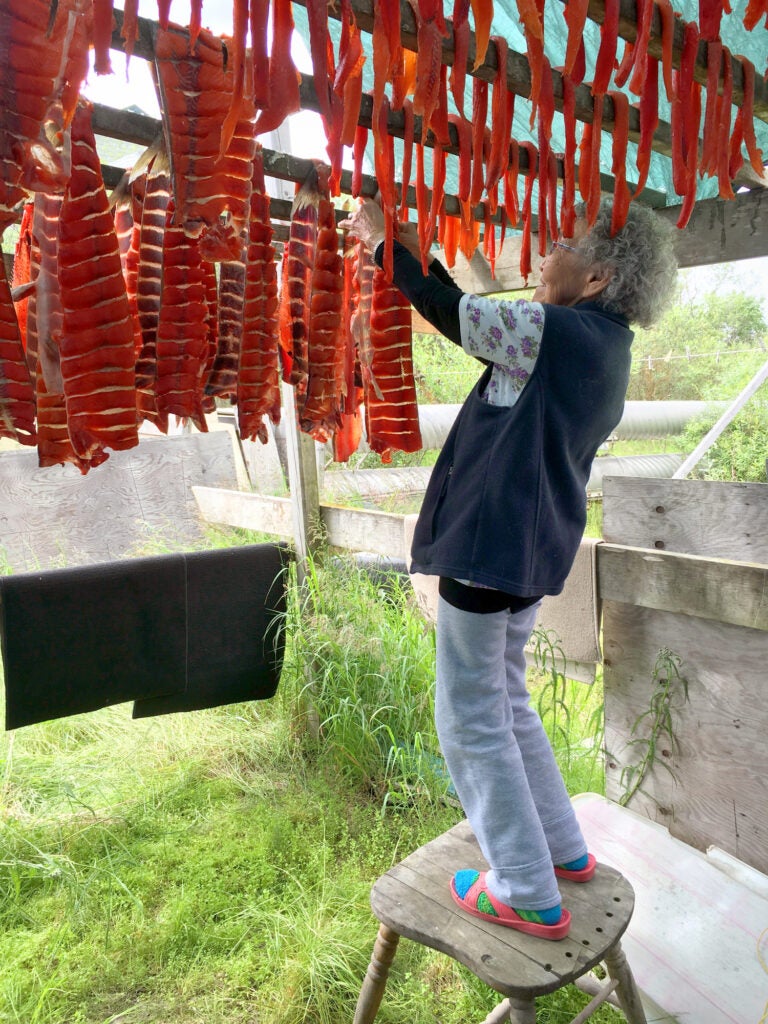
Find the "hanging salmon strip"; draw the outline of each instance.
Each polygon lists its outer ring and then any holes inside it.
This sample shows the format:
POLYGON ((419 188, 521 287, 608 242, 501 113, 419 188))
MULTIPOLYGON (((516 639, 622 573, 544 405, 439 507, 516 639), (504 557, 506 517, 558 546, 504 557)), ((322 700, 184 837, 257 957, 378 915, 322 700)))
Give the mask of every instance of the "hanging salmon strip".
POLYGON ((170 171, 164 148, 151 155, 145 181, 143 200, 141 204, 138 261, 136 272, 136 303, 142 343, 136 362, 137 405, 141 416, 154 424, 164 434, 168 428, 168 415, 158 412, 156 392, 156 346, 162 290, 163 241, 168 205, 170 201, 170 171))
POLYGON ((52 12, 48 0, 9 3, 0 3, 0 181, 0 231, 18 219, 16 208, 26 197, 25 191, 63 190, 68 174, 61 155, 47 138, 43 126, 49 112, 62 95, 70 48, 84 45, 84 35, 76 29, 85 15, 74 4, 61 2, 52 12))
POLYGON ((217 344, 212 368, 205 384, 205 394, 217 398, 234 398, 237 390, 237 374, 243 326, 243 310, 245 286, 245 262, 241 261, 221 263, 219 275, 217 344))
POLYGON ((312 268, 314 264, 318 225, 318 212, 321 196, 318 185, 316 168, 312 168, 306 180, 297 192, 293 205, 289 236, 283 258, 284 277, 281 292, 279 315, 279 329, 282 347, 290 356, 291 367, 289 381, 301 392, 305 391, 308 372, 308 342, 312 268))
POLYGON ((189 236, 174 223, 174 205, 172 200, 168 205, 163 242, 163 262, 162 295, 156 343, 157 376, 156 383, 157 405, 159 412, 191 420, 201 432, 208 431, 202 405, 203 380, 208 352, 207 305, 202 264, 198 240, 189 236))
POLYGON ((454 61, 451 69, 450 86, 455 105, 461 117, 465 116, 464 110, 465 96, 464 98, 470 36, 470 28, 468 19, 470 0, 454 0, 452 22, 454 61))
POLYGON ((344 350, 342 342, 343 260, 339 247, 334 208, 330 200, 327 168, 318 167, 318 187, 321 195, 317 216, 317 236, 310 282, 310 302, 308 328, 308 378, 304 400, 300 403, 299 420, 301 429, 321 442, 326 442, 340 425, 344 372, 344 350))
POLYGON ((113 8, 113 0, 93 0, 93 32, 94 58, 94 69, 97 75, 112 74, 112 68, 109 54, 112 34, 113 8))
POLYGON ((240 436, 246 439, 268 442, 268 432, 262 418, 267 415, 275 425, 280 422, 280 402, 277 327, 278 289, 272 226, 270 216, 270 198, 265 189, 262 152, 259 145, 255 158, 250 210, 249 243, 247 252, 243 328, 236 395, 240 436))
POLYGON ((370 327, 372 356, 371 373, 379 390, 368 388, 365 395, 366 428, 370 449, 386 457, 390 449, 408 452, 418 451, 422 445, 413 372, 412 345, 412 321, 410 305, 399 290, 388 282, 383 271, 377 267, 374 272, 370 327))
POLYGON ((72 123, 72 174, 62 202, 59 237, 59 276, 63 322, 60 352, 70 438, 78 457, 91 460, 108 447, 120 451, 138 444, 134 362, 134 337, 127 294, 122 274, 116 235, 103 180, 91 124, 92 104, 81 100, 72 123))
POLYGON ((250 194, 253 151, 253 123, 255 111, 249 92, 242 100, 231 140, 224 155, 220 156, 223 125, 230 111, 234 85, 232 72, 228 69, 223 42, 203 28, 191 54, 186 33, 173 25, 169 30, 158 32, 155 50, 156 68, 165 117, 166 142, 170 160, 176 224, 180 224, 188 234, 198 237, 206 228, 215 226, 224 212, 229 211, 235 232, 243 237, 238 246, 244 243, 250 194))
POLYGON ((471 0, 471 6, 474 18, 476 51, 474 69, 475 70, 484 62, 490 36, 490 31, 493 18, 493 0, 471 0))
POLYGON ((414 114, 423 117, 425 125, 429 125, 438 102, 438 93, 442 60, 442 40, 448 34, 442 14, 442 0, 409 0, 417 25, 417 49, 416 86, 413 100, 414 114))
POLYGON ((358 243, 357 247, 353 283, 356 295, 355 307, 352 313, 350 326, 355 341, 363 388, 366 394, 372 390, 380 400, 383 396, 373 376, 373 353, 371 337, 371 315, 373 296, 373 281, 375 265, 372 257, 363 243, 358 243))
POLYGON ((0 436, 12 439, 26 445, 36 444, 35 419, 35 396, 22 344, 21 335, 5 271, 4 260, 0 263, 0 436))
POLYGON ((254 127, 254 135, 262 134, 274 130, 282 124, 286 117, 300 109, 299 76, 291 55, 291 41, 294 29, 291 0, 272 0, 273 32, 272 48, 269 59, 269 83, 267 95, 257 86, 256 93, 261 101, 261 112, 254 127))
POLYGON ((360 295, 357 285, 357 270, 360 245, 348 234, 345 240, 344 261, 344 296, 342 316, 343 375, 341 424, 333 434, 333 457, 336 462, 346 462, 358 448, 362 437, 362 425, 361 406, 363 394, 360 384, 360 368, 353 325, 359 305, 360 295))

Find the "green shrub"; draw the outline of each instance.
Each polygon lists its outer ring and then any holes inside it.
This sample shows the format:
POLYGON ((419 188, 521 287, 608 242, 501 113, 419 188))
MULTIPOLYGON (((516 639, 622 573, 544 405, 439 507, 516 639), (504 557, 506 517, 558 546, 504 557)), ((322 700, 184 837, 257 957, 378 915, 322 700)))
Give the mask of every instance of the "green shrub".
MULTIPOLYGON (((766 461, 768 457, 768 403, 753 399, 739 413, 705 454, 691 473, 696 479, 748 482, 766 482, 766 461)), ((688 424, 684 435, 685 450, 692 452, 712 426, 714 415, 696 418, 688 424)))

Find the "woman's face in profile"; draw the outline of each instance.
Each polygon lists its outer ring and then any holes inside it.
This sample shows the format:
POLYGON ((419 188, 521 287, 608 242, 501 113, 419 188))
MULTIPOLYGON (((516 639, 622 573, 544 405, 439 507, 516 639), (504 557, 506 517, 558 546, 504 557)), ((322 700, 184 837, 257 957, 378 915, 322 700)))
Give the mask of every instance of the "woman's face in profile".
POLYGON ((541 266, 540 283, 532 297, 536 301, 559 305, 570 306, 581 300, 588 281, 590 266, 576 250, 586 231, 586 222, 582 218, 575 223, 573 236, 568 238, 564 237, 553 243, 541 266))

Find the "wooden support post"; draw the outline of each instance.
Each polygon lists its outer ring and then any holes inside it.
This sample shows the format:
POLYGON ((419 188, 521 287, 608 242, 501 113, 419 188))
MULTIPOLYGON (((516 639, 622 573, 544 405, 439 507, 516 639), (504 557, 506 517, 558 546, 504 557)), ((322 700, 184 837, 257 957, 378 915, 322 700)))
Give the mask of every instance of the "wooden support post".
MULTIPOLYGON (((322 533, 320 514, 315 443, 313 439, 299 430, 293 386, 281 383, 283 411, 286 425, 287 458, 294 544, 296 555, 297 586, 303 607, 310 611, 309 596, 306 591, 307 559, 312 556, 322 533)), ((312 665, 306 665, 307 723, 310 735, 317 742, 320 732, 319 717, 313 699, 312 665)))
MULTIPOLYGON (((286 428, 287 456, 295 550, 298 564, 304 562, 317 546, 322 533, 315 447, 315 442, 310 436, 301 432, 298 426, 293 386, 283 383, 281 387, 286 428)), ((302 577, 299 582, 303 582, 303 566, 300 571, 302 577)))

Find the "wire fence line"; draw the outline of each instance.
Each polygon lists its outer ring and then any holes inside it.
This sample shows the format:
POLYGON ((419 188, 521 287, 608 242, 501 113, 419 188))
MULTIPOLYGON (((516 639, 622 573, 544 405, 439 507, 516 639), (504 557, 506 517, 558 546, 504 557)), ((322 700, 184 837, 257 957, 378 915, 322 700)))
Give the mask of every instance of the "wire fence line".
POLYGON ((755 348, 718 350, 714 352, 692 352, 687 349, 684 353, 670 354, 662 356, 647 355, 637 356, 632 360, 635 365, 646 364, 650 370, 657 363, 666 363, 676 360, 688 360, 705 358, 714 359, 717 363, 722 356, 749 354, 766 352, 765 344, 755 348))

